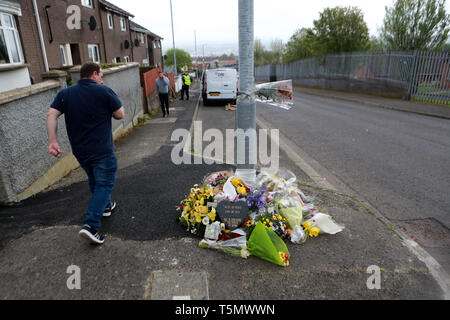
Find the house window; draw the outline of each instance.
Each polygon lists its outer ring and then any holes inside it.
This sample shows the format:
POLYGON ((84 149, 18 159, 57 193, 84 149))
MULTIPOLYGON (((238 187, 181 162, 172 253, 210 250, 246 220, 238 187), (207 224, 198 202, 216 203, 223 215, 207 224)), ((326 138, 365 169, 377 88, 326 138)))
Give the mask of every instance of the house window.
POLYGON ((126 31, 127 30, 126 27, 126 23, 125 18, 120 18, 120 23, 121 29, 122 31, 126 31))
POLYGON ((156 50, 157 46, 157 41, 154 41, 153 44, 153 45, 156 50))
POLYGON ((93 8, 92 0, 81 0, 82 5, 86 7, 93 8))
POLYGON ((141 43, 144 44, 145 42, 145 38, 143 33, 140 34, 141 38, 140 36, 141 40, 141 43))
POLYGON ((125 62, 128 62, 126 63, 130 62, 130 60, 129 56, 125 56, 124 58, 125 62))
POLYGON ((18 64, 23 63, 24 60, 19 36, 14 17, 13 15, 4 13, 0 13, 0 64, 18 64))
POLYGON ((90 60, 93 62, 100 64, 100 58, 98 45, 93 44, 89 44, 88 46, 89 56, 90 60))
POLYGON ((109 29, 113 29, 114 28, 114 24, 112 15, 111 14, 107 14, 108 24, 109 29))
POLYGON ((71 53, 70 44, 66 44, 64 45, 60 45, 60 50, 62 62, 62 66, 69 66, 73 65, 73 62, 71 53))
POLYGON ((160 39, 158 42, 157 40, 158 48, 161 48, 161 44, 160 39))
POLYGON ((65 53, 65 49, 63 45, 60 45, 60 51, 62 59, 62 65, 65 66, 67 65, 67 62, 65 53))

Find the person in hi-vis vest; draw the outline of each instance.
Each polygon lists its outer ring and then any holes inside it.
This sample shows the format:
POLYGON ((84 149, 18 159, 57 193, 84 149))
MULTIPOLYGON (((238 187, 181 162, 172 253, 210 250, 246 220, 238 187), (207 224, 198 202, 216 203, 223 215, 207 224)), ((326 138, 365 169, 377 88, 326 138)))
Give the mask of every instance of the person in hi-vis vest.
POLYGON ((186 73, 183 73, 182 78, 182 85, 181 96, 181 100, 184 100, 184 93, 186 93, 187 100, 189 100, 189 89, 191 84, 191 80, 190 76, 186 73))

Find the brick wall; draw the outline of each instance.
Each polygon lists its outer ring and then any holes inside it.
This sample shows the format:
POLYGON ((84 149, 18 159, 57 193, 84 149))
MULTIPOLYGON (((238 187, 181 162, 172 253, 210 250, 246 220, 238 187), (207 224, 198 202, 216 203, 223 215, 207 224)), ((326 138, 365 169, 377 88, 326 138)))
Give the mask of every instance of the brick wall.
POLYGON ((43 56, 40 43, 37 26, 35 21, 33 5, 32 1, 22 0, 16 0, 21 6, 22 16, 16 18, 20 36, 25 61, 29 66, 29 72, 34 84, 42 81, 42 75, 45 71, 43 56))
POLYGON ((120 62, 125 62, 124 57, 128 56, 131 62, 133 58, 132 46, 129 21, 127 18, 127 30, 122 32, 120 25, 120 18, 125 16, 119 15, 115 13, 103 10, 102 11, 102 20, 104 31, 105 42, 106 52, 106 57, 105 62, 112 63, 113 59, 120 56, 120 62), (108 13, 112 15, 114 23, 114 29, 109 29, 108 25, 107 16, 108 13), (125 49, 125 41, 128 41, 129 47, 125 49))

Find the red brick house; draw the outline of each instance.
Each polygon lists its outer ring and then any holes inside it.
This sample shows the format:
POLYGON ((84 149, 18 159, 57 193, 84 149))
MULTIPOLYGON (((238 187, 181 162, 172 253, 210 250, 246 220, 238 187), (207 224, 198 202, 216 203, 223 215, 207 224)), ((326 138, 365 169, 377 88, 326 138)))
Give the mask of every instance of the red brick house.
POLYGON ((11 89, 4 84, 6 77, 11 78, 12 73, 21 80, 10 86, 18 88, 42 81, 44 73, 54 69, 67 69, 75 65, 80 65, 88 61, 103 63, 138 62, 143 65, 150 64, 162 63, 160 43, 161 38, 143 27, 131 22, 132 14, 104 0, 0 0, 0 58, 0 93, 11 89), (150 44, 157 47, 150 51, 150 44))

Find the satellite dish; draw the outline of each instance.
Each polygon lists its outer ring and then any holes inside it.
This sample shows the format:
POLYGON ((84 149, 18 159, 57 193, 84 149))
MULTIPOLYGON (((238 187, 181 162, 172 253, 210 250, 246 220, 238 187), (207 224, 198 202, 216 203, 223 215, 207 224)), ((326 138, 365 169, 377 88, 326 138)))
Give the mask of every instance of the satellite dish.
POLYGON ((92 31, 96 29, 97 24, 96 20, 94 16, 91 16, 88 24, 90 28, 91 31, 92 29, 92 31))

